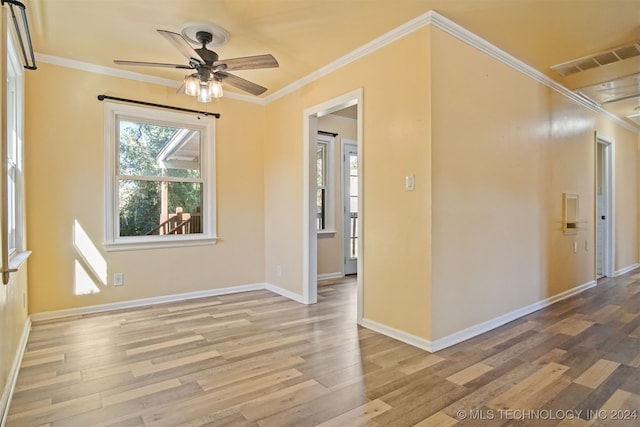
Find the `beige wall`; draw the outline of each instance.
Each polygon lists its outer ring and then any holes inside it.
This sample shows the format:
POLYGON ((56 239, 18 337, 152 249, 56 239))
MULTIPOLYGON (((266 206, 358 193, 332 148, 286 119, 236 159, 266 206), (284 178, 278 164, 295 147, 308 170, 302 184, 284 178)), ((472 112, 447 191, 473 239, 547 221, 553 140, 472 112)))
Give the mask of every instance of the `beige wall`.
POLYGON ((29 265, 30 285, 29 303, 32 314, 42 312, 264 282, 263 134, 264 130, 264 107, 227 98, 204 106, 191 98, 176 94, 174 89, 41 63, 37 73, 28 74, 26 84, 27 162, 28 246, 34 252, 29 265), (223 115, 216 123, 217 230, 220 240, 213 246, 117 252, 104 252, 104 165, 103 104, 95 98, 102 93, 122 97, 219 112, 223 115), (74 248, 73 231, 76 220, 107 263, 109 284, 105 286, 93 277, 98 293, 78 295, 78 275, 91 274, 79 248, 74 248), (113 288, 112 283, 113 272, 124 272, 124 287, 113 288))
POLYGON ((616 270, 638 263, 637 135, 617 126, 543 85, 438 30, 433 31, 432 87, 433 123, 433 339, 440 338, 587 283, 594 279, 595 157, 595 130, 615 139, 616 253, 616 270), (562 192, 579 194, 580 226, 577 235, 564 235, 562 231, 562 192), (579 249, 574 253, 574 241, 579 249))
POLYGON ((333 164, 335 196, 334 204, 335 234, 318 235, 318 248, 317 255, 318 275, 328 274, 343 273, 343 218, 342 211, 343 207, 342 190, 342 144, 345 139, 353 141, 357 141, 357 124, 356 120, 334 115, 326 115, 318 118, 318 128, 329 132, 338 133, 334 141, 333 160, 333 164))
POLYGON ((302 112, 306 109, 359 88, 363 88, 363 150, 359 153, 364 191, 364 210, 362 214, 364 229, 364 316, 369 319, 418 336, 428 337, 430 329, 430 180, 429 47, 429 29, 421 29, 341 69, 267 105, 268 136, 265 149, 266 281, 302 295, 302 224, 303 190, 302 112), (408 174, 416 174, 416 191, 404 191, 404 176, 408 174), (408 57, 412 58, 410 67, 396 67, 391 78, 382 64, 403 64, 408 57), (279 263, 282 267, 282 277, 276 277, 276 267, 279 263))

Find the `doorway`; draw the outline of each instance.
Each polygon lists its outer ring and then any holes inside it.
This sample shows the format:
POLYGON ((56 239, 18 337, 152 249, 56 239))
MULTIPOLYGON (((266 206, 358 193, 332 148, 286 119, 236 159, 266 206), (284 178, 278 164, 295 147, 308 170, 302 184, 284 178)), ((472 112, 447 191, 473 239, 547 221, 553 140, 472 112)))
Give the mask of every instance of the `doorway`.
POLYGON ((602 135, 596 134, 596 217, 595 221, 596 227, 596 235, 595 266, 596 278, 607 277, 614 277, 613 254, 613 214, 614 210, 613 201, 613 140, 602 135))
MULTIPOLYGON (((317 148, 318 118, 324 115, 356 105, 357 116, 356 123, 357 130, 356 147, 356 153, 362 153, 362 137, 363 97, 362 88, 353 91, 311 107, 304 110, 303 117, 303 227, 302 257, 303 302, 307 304, 317 303, 317 241, 317 182, 316 178, 317 160, 317 148)), ((362 233, 364 216, 363 214, 362 179, 357 179, 357 191, 358 219, 356 223, 357 243, 356 271, 358 272, 357 281, 357 318, 358 322, 362 321, 364 280, 363 269, 363 237, 362 233)), ((363 175, 362 161, 358 166, 359 177, 363 175)))

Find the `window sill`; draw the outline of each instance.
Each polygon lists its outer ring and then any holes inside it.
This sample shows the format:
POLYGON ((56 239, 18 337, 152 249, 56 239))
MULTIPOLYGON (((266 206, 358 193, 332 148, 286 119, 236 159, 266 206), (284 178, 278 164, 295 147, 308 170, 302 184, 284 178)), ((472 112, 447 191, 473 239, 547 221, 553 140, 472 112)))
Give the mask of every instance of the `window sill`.
POLYGON ((104 247, 107 252, 140 250, 153 249, 202 246, 215 245, 219 237, 208 237, 181 239, 167 239, 148 241, 141 241, 137 240, 129 241, 107 242, 104 243, 104 247))
POLYGON ((32 251, 25 251, 21 252, 17 252, 12 255, 9 260, 9 268, 12 270, 19 270, 29 257, 31 255, 32 251))

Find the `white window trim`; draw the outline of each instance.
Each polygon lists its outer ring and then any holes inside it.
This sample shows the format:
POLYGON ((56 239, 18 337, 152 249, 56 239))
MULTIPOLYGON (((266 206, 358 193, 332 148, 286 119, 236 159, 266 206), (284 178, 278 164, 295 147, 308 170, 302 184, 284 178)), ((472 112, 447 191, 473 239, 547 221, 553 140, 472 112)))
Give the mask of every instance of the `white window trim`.
POLYGON ((325 197, 325 228, 316 230, 319 235, 333 235, 336 233, 335 220, 335 186, 334 165, 335 161, 334 150, 335 138, 323 135, 318 135, 317 140, 318 145, 323 144, 325 145, 326 165, 325 171, 326 175, 325 180, 326 184, 325 185, 326 190, 325 197))
MULTIPOLYGON (((15 187, 14 207, 15 223, 15 247, 9 255, 9 268, 18 270, 30 255, 31 251, 26 251, 26 240, 24 235, 25 207, 24 164, 24 70, 18 52, 15 40, 13 34, 7 26, 7 77, 12 78, 15 84, 15 92, 16 96, 15 101, 16 129, 15 129, 17 140, 15 156, 15 173, 14 177, 15 187)), ((5 183, 6 176, 2 181, 5 183)))
POLYGON ((215 119, 208 117, 203 117, 176 112, 153 109, 115 103, 105 102, 104 106, 105 140, 105 239, 104 246, 107 251, 116 251, 211 245, 217 242, 216 226, 215 137, 215 119), (187 126, 191 128, 200 130, 202 137, 202 150, 201 169, 204 184, 203 195, 203 233, 185 235, 141 236, 119 236, 119 200, 118 183, 116 179, 117 166, 119 153, 118 146, 116 124, 119 117, 127 117, 135 119, 147 120, 160 124, 187 126))

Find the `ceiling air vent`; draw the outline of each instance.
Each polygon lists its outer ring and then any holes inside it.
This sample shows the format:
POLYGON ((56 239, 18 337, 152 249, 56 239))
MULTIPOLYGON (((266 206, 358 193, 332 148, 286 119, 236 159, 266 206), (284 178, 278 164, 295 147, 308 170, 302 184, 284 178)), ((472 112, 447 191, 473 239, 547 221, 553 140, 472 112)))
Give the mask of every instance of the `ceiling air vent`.
POLYGON ((640 41, 639 41, 603 52, 552 66, 551 69, 563 76, 567 76, 582 71, 607 65, 616 62, 635 57, 640 55, 640 41))

